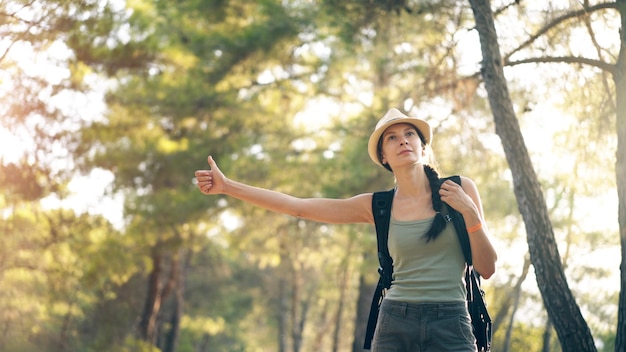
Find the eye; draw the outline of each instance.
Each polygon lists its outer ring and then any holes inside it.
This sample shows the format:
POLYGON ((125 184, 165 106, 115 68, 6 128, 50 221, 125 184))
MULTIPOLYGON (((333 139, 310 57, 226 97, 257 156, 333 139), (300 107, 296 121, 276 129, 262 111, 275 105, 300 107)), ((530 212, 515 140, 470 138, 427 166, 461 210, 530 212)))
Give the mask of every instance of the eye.
POLYGON ((410 132, 409 130, 406 134, 407 136, 412 137, 416 135, 416 132, 412 130, 410 132))

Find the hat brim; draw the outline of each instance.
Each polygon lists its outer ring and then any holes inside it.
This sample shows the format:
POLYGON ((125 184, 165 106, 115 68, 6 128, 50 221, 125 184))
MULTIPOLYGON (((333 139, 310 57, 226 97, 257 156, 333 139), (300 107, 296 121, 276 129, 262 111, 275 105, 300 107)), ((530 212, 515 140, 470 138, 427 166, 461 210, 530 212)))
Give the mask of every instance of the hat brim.
POLYGON ((384 167, 378 157, 378 143, 383 133, 390 127, 397 124, 405 123, 413 125, 421 133, 424 138, 425 145, 430 145, 432 138, 432 132, 429 124, 425 121, 420 119, 409 117, 403 117, 390 120, 382 125, 377 127, 370 137, 368 143, 368 152, 371 159, 377 164, 384 167))

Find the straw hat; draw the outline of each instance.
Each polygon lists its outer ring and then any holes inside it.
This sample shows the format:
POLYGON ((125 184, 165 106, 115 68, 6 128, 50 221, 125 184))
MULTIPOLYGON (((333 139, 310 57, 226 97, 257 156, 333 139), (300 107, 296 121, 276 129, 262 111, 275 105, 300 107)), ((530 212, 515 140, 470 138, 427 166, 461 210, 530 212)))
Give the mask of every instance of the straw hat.
POLYGON ((417 128, 424 138, 426 145, 430 145, 432 138, 433 138, 432 131, 429 124, 425 121, 414 117, 410 117, 404 114, 395 108, 391 108, 387 112, 378 122, 369 139, 368 146, 368 152, 371 159, 377 164, 384 167, 379 158, 378 151, 378 147, 379 139, 387 128, 398 123, 406 123, 411 124, 417 128))

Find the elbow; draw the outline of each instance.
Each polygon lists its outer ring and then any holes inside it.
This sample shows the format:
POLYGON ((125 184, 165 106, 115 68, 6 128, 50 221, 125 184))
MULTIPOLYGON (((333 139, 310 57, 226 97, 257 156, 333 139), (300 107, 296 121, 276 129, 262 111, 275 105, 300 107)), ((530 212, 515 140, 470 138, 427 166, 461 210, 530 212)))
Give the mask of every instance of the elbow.
POLYGON ((476 269, 476 270, 480 275, 480 277, 484 279, 488 279, 492 277, 495 272, 495 267, 492 269, 488 270, 480 271, 476 269))
POLYGON ((475 263, 474 268, 480 275, 482 278, 487 279, 491 278, 496 271, 496 265, 495 265, 497 258, 497 257, 494 253, 492 260, 485 261, 480 263, 475 263), (479 266, 475 265, 479 264, 479 266))

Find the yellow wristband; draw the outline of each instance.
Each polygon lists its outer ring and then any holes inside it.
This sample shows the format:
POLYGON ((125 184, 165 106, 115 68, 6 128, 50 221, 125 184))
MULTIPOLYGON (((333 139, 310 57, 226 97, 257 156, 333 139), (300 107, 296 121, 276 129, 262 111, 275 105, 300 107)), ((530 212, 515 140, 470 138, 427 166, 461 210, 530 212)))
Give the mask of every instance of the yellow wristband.
POLYGON ((472 233, 477 231, 481 229, 483 225, 482 226, 482 222, 479 222, 479 223, 471 227, 467 228, 468 233, 472 233))

